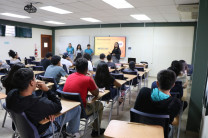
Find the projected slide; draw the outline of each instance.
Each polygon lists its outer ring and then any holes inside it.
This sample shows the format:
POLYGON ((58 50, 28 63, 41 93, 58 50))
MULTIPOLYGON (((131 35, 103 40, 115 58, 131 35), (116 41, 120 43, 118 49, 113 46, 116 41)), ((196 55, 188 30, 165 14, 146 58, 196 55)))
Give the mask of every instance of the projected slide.
POLYGON ((119 43, 119 45, 121 52, 121 57, 125 57, 126 41, 126 37, 95 37, 95 55, 99 55, 98 56, 102 53, 106 54, 107 56, 109 53, 110 52, 111 53, 114 47, 114 43, 117 42, 119 43))

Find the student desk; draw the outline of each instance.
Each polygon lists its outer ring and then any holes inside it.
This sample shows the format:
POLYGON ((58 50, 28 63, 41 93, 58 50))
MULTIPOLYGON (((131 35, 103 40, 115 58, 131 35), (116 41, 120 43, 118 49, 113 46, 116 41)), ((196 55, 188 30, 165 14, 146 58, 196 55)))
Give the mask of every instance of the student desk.
POLYGON ((138 123, 129 122, 116 120, 112 120, 109 124, 107 128, 104 133, 105 138, 164 138, 164 136, 163 127, 161 126, 153 125, 149 125, 138 123))
POLYGON ((140 78, 140 87, 141 89, 142 77, 145 73, 146 72, 138 71, 138 74, 140 78))
POLYGON ((130 81, 137 77, 137 75, 124 74, 123 74, 125 78, 128 78, 125 80, 130 81))
MULTIPOLYGON (((80 105, 80 102, 66 100, 64 99, 61 100, 62 110, 60 112, 55 114, 55 118, 60 116, 71 110, 80 105)), ((48 123, 50 121, 47 119, 43 119, 43 120, 39 122, 39 123, 43 125, 44 124, 48 123)))
POLYGON ((187 99, 187 88, 184 88, 183 91, 183 98, 182 96, 181 100, 186 101, 187 99))
MULTIPOLYGON (((51 82, 47 82, 46 85, 48 87, 50 87, 54 85, 55 84, 51 82)), ((39 88, 36 88, 35 91, 39 90, 39 88)))
POLYGON ((0 78, 4 76, 6 75, 0 75, 0 78))
POLYGON ((126 83, 128 81, 124 80, 116 79, 116 81, 120 83, 122 85, 126 83))
POLYGON ((34 75, 41 74, 45 72, 46 71, 33 71, 34 75))
POLYGON ((30 68, 35 66, 37 65, 32 64, 28 64, 24 66, 27 68, 30 68))
MULTIPOLYGON (((93 97, 91 100, 87 100, 87 103, 92 103, 96 101, 96 100, 100 100, 103 96, 111 92, 109 91, 111 90, 106 90, 103 92, 99 92, 99 95, 97 97, 93 97)), ((88 95, 92 95, 89 91, 88 94, 88 95)))

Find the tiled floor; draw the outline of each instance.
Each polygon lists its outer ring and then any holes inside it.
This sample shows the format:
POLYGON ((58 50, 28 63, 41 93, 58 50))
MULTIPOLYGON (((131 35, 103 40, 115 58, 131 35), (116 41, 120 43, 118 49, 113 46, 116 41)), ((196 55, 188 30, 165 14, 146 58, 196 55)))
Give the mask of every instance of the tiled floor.
MULTIPOLYGON (((112 119, 116 120, 120 120, 129 121, 130 117, 130 108, 132 108, 134 104, 134 102, 138 94, 137 87, 133 88, 131 103, 130 105, 128 99, 127 100, 125 104, 123 112, 121 109, 122 106, 120 106, 120 112, 118 116, 117 115, 116 108, 114 108, 112 115, 112 119)), ((4 118, 5 111, 0 109, 0 138, 11 138, 13 133, 11 126, 11 119, 8 115, 6 120, 5 127, 3 128, 1 127, 3 120, 3 116, 4 118)), ((180 138, 197 138, 199 137, 198 134, 192 133, 185 133, 186 123, 188 111, 188 107, 184 112, 182 118, 182 122, 180 134, 180 138)), ((102 122, 101 126, 102 128, 106 128, 109 122, 108 121, 110 107, 110 103, 108 104, 106 104, 106 108, 104 109, 102 122)), ((153 77, 149 77, 149 80, 148 87, 150 87, 152 82, 156 80, 157 79, 153 77)), ((190 85, 188 88, 188 92, 187 99, 189 99, 190 95, 190 85)), ((89 133, 87 137, 88 138, 90 138, 91 137, 89 133)), ((103 138, 103 136, 100 136, 100 138, 103 138)), ((128 138, 128 136, 124 136, 127 138, 128 138)), ((4 102, 4 100, 1 101, 4 102)))

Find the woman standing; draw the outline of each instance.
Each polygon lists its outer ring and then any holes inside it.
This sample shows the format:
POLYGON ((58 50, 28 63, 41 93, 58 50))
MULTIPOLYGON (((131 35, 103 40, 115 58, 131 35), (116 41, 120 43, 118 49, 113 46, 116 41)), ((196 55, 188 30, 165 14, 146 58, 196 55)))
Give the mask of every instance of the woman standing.
POLYGON ((80 54, 83 55, 83 51, 80 44, 78 44, 76 49, 75 54, 77 57, 78 53, 82 53, 80 54))
POLYGON ((119 63, 121 52, 121 50, 120 50, 118 42, 115 42, 113 52, 112 50, 111 56, 112 54, 112 59, 114 63, 119 63))
POLYGON ((75 59, 74 58, 74 48, 73 48, 71 43, 69 43, 69 45, 66 50, 66 51, 68 54, 71 60, 75 59))

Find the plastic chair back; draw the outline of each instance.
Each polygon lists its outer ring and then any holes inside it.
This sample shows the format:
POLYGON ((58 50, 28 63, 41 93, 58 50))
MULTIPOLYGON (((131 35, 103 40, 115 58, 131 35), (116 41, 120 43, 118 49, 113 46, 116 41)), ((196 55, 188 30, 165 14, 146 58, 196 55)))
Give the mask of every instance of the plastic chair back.
POLYGON ((65 64, 61 64, 63 65, 63 68, 67 74, 69 74, 67 68, 65 64))

